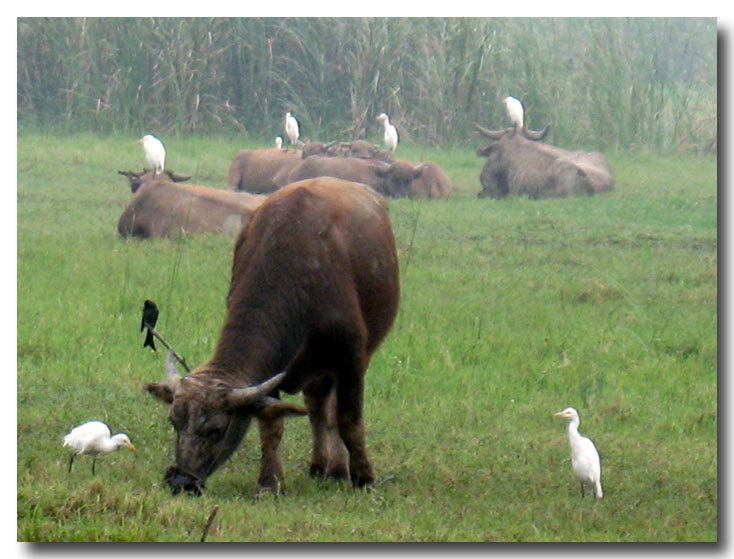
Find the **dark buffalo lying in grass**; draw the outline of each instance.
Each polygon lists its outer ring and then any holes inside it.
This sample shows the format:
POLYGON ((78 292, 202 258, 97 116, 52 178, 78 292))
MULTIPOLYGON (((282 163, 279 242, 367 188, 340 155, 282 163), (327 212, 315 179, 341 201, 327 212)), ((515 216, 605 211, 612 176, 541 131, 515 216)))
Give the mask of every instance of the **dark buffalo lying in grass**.
POLYGON ((188 178, 165 172, 154 179, 152 171, 140 173, 129 171, 118 171, 129 178, 134 195, 118 222, 118 231, 121 236, 146 238, 155 237, 167 237, 182 232, 195 233, 204 232, 236 235, 248 221, 253 212, 267 197, 245 193, 238 193, 202 186, 177 184, 177 182, 188 178))
POLYGON ((570 151, 539 142, 547 135, 548 127, 539 132, 523 129, 488 130, 475 125, 482 136, 495 141, 490 145, 479 149, 477 155, 488 157, 479 177, 483 188, 477 196, 499 198, 511 195, 525 195, 532 198, 561 197, 572 195, 589 195, 611 190, 615 185, 611 169, 605 157, 597 152, 570 151))
POLYGON ((384 195, 392 197, 408 197, 412 195, 412 182, 423 172, 424 164, 413 165, 398 161, 393 162, 377 161, 344 157, 310 157, 303 160, 290 170, 282 170, 276 175, 274 182, 281 186, 309 178, 327 176, 365 184, 384 195))
POLYGON ((265 194, 273 192, 279 188, 273 181, 273 177, 281 170, 292 168, 302 161, 302 151, 293 149, 274 149, 248 150, 240 150, 235 156, 230 164, 228 176, 228 189, 234 191, 245 191, 258 194, 265 194))
POLYGON ((394 322, 399 300, 398 262, 386 199, 365 185, 324 177, 292 184, 271 195, 255 213, 236 241, 225 322, 212 357, 183 378, 170 358, 165 382, 145 384, 148 392, 168 405, 170 418, 176 432, 175 462, 164 476, 174 494, 183 490, 200 495, 207 477, 231 455, 243 439, 253 417, 259 424, 262 455, 257 489, 278 493, 284 476, 279 450, 285 416, 308 413, 314 438, 309 472, 313 475, 350 480, 355 487, 374 485, 375 474, 365 448, 363 421, 364 376, 371 356, 394 322), (279 389, 291 394, 302 392, 307 410, 279 400, 279 389))

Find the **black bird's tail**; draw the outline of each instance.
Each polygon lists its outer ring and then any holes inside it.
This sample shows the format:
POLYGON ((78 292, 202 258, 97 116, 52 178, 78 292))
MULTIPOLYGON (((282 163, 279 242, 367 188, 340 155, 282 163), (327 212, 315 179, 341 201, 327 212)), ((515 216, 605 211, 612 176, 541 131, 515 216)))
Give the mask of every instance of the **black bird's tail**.
POLYGON ((147 330, 146 336, 143 347, 151 347, 153 351, 157 351, 154 343, 154 338, 150 330, 147 330))

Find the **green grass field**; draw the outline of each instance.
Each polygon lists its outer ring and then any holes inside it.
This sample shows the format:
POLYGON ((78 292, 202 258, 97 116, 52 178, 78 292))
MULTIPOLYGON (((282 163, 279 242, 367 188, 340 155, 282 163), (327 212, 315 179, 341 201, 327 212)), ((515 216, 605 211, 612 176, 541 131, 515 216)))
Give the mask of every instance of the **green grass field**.
MULTIPOLYGON (((199 541, 212 506, 220 507, 206 541, 331 541, 656 542, 717 541, 717 178, 715 157, 609 155, 617 182, 614 192, 597 197, 556 200, 477 200, 482 162, 470 148, 442 151, 401 145, 399 157, 437 161, 453 179, 458 191, 447 201, 392 200, 390 206, 401 262, 401 307, 394 329, 373 358, 366 380, 366 440, 379 479, 395 476, 370 493, 308 477, 310 433, 306 418, 288 419, 283 446, 287 493, 279 498, 252 499, 260 453, 254 428, 228 463, 209 479, 204 497, 171 496, 162 477, 173 456, 173 434, 165 408, 142 390, 143 382, 162 379, 165 354, 144 349, 139 326, 143 299, 155 299, 161 310, 158 328, 193 365, 209 357, 224 317, 234 239, 209 235, 152 241, 121 240, 116 222, 131 196, 126 179, 116 171, 143 168, 142 150, 133 138, 24 135, 18 137, 17 256, 17 536, 19 541, 199 541), (593 438, 602 456, 604 500, 582 499, 571 470, 565 423, 552 415, 570 405, 580 410, 581 432, 593 438), (97 418, 130 435, 139 452, 122 451, 100 458, 93 478, 90 458, 78 458, 69 476, 62 437, 72 426, 97 418)), ((167 140, 167 168, 193 176, 192 183, 224 187, 230 158, 243 146, 229 138, 167 140)))

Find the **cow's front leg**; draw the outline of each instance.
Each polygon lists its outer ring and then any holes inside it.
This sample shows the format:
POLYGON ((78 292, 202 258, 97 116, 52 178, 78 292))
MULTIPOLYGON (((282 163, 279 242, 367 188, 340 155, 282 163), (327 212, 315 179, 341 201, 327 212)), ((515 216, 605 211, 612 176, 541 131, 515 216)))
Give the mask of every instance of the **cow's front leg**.
POLYGON ((304 396, 311 425, 313 447, 310 468, 310 475, 318 477, 329 477, 339 480, 349 480, 349 473, 347 463, 347 452, 339 434, 336 419, 336 398, 331 377, 325 376, 304 388, 304 396))
POLYGON ((282 439, 284 428, 284 420, 281 416, 277 418, 258 418, 258 424, 260 433, 261 449, 261 458, 260 471, 255 494, 260 495, 266 492, 270 492, 277 496, 281 491, 281 487, 284 477, 283 465, 281 460, 279 447, 282 439))

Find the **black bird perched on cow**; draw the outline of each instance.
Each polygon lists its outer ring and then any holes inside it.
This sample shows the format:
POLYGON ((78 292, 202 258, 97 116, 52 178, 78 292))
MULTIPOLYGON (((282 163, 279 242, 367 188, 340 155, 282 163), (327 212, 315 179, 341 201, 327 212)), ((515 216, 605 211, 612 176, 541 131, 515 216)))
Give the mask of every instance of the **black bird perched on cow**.
POLYGON ((159 312, 156 303, 150 300, 146 300, 145 299, 141 324, 141 332, 148 327, 143 347, 150 347, 156 352, 153 336, 149 328, 154 328, 156 324, 159 312))

